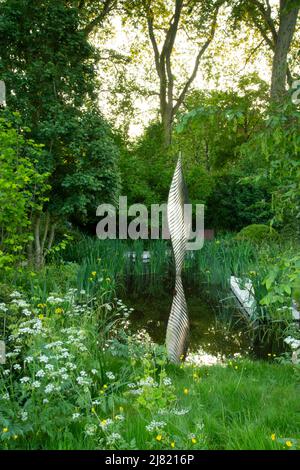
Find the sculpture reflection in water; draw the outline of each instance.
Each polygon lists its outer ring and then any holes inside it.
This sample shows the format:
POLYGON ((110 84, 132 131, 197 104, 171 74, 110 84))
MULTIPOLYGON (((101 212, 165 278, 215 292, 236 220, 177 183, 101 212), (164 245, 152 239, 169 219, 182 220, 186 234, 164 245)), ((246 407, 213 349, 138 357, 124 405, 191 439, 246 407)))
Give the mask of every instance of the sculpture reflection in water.
POLYGON ((188 201, 187 191, 183 176, 182 167, 181 154, 180 153, 177 163, 169 191, 167 212, 169 229, 174 256, 175 262, 175 273, 176 279, 172 305, 167 327, 166 340, 166 344, 168 356, 171 362, 177 363, 185 357, 188 348, 189 326, 189 320, 187 306, 181 276, 187 244, 191 226, 184 218, 184 206, 188 201))

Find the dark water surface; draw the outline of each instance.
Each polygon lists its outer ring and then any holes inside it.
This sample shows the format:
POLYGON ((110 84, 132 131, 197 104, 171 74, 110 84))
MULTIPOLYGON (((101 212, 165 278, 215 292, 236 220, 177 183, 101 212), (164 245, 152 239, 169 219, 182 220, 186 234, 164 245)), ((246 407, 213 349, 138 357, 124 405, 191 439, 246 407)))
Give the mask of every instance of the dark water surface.
MULTIPOLYGON (((190 352, 199 356, 200 362, 207 363, 214 363, 218 362, 223 358, 227 358, 235 356, 245 356, 252 352, 252 347, 251 340, 247 332, 246 324, 238 316, 234 308, 230 315, 230 319, 222 320, 218 312, 217 304, 213 304, 206 296, 187 292, 186 295, 190 320, 190 352)), ((153 341, 162 345, 165 340, 166 329, 172 301, 172 293, 168 294, 148 295, 143 296, 139 295, 130 295, 123 299, 126 304, 134 309, 131 315, 131 331, 137 332, 143 329, 148 333, 153 341)))

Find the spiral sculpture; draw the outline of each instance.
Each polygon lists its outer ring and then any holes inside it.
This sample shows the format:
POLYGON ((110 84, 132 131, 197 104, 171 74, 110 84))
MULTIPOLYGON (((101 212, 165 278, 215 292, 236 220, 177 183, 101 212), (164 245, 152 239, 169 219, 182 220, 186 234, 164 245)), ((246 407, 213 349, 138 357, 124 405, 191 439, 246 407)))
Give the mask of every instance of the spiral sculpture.
POLYGON ((166 340, 166 344, 168 356, 171 362, 178 363, 186 354, 188 345, 189 327, 189 322, 187 306, 185 298, 181 275, 190 227, 186 222, 184 218, 184 204, 187 203, 187 191, 183 176, 181 158, 181 154, 179 156, 171 184, 168 199, 167 213, 169 230, 175 261, 175 269, 176 279, 172 305, 167 327, 166 340))

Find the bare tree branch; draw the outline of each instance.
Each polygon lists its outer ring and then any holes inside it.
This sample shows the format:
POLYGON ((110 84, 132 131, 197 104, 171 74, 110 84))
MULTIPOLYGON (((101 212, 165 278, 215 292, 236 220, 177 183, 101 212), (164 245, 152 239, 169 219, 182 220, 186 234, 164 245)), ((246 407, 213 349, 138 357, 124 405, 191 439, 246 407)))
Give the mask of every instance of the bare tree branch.
POLYGON ((271 15, 271 7, 269 3, 267 9, 265 9, 262 3, 258 0, 250 0, 257 7, 261 14, 272 35, 273 41, 275 45, 278 36, 274 22, 271 15))
POLYGON ((191 84, 194 80, 196 76, 199 67, 200 61, 203 55, 212 41, 215 35, 218 14, 220 6, 219 4, 215 10, 212 22, 210 33, 208 38, 198 53, 195 62, 193 70, 189 78, 184 86, 182 91, 179 96, 173 110, 174 115, 177 112, 184 99, 187 92, 191 84))
POLYGON ((159 75, 160 78, 160 55, 159 51, 154 32, 153 24, 153 20, 152 16, 147 15, 147 21, 148 29, 150 40, 151 41, 154 53, 155 63, 158 75, 159 75))
POLYGON ((85 35, 87 36, 92 32, 94 28, 100 25, 117 4, 117 0, 105 0, 103 3, 103 9, 102 9, 100 14, 95 17, 83 30, 85 35))

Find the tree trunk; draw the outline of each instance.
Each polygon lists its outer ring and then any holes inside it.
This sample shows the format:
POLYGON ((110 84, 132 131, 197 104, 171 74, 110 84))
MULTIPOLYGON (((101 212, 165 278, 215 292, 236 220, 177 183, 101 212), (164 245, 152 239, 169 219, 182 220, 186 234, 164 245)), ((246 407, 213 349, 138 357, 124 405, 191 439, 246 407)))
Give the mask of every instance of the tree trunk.
POLYGON ((171 107, 167 105, 165 109, 162 112, 162 119, 164 138, 164 146, 169 147, 171 143, 172 137, 172 128, 173 116, 172 107, 171 107))
POLYGON ((276 102, 282 101, 286 94, 286 82, 288 69, 287 58, 295 30, 298 15, 299 11, 299 7, 289 9, 290 1, 288 0, 280 0, 280 22, 277 39, 275 47, 272 70, 271 93, 271 101, 276 102))
POLYGON ((50 230, 49 229, 51 220, 50 215, 47 211, 44 218, 43 224, 42 223, 42 219, 41 214, 36 215, 33 222, 34 242, 34 254, 32 251, 32 245, 28 252, 30 259, 29 257, 29 261, 34 262, 35 269, 39 270, 43 267, 45 263, 45 259, 48 252, 51 248, 54 240, 55 234, 56 224, 52 223, 50 230), (43 230, 41 229, 42 225, 43 225, 43 230))

